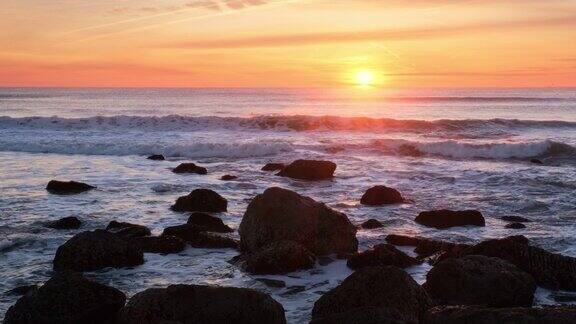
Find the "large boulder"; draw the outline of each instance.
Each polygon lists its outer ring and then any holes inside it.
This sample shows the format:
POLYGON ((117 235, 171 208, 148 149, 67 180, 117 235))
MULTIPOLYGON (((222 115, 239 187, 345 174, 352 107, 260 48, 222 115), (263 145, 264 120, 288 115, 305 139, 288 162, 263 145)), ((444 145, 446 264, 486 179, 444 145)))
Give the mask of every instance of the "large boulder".
POLYGON ((189 285, 172 285, 165 288, 150 288, 133 296, 122 310, 119 324, 144 324, 177 323, 246 324, 262 323, 273 324, 286 324, 283 306, 266 294, 254 290, 242 288, 189 285))
POLYGON ((423 286, 431 297, 439 304, 446 305, 477 305, 491 307, 527 307, 532 306, 536 284, 532 277, 512 264, 500 259, 477 255, 472 255, 459 258, 449 258, 438 263, 427 273, 427 281, 423 286))
POLYGON ((120 236, 104 230, 94 230, 80 233, 74 236, 57 249, 53 262, 54 270, 58 270, 91 271, 109 267, 129 267, 144 264, 143 253, 139 248, 120 236))
POLYGON ((409 256, 392 245, 388 244, 378 244, 371 249, 356 254, 348 259, 347 263, 348 267, 356 270, 364 267, 377 266, 395 266, 400 268, 404 268, 421 263, 414 258, 409 256))
POLYGON ((283 241, 279 242, 274 242, 258 251, 250 254, 247 254, 242 257, 243 261, 242 268, 246 271, 253 274, 283 274, 299 270, 312 268, 315 263, 315 256, 311 253, 302 245, 292 241, 283 241))
POLYGON ((480 226, 485 226, 485 220, 483 216, 480 212, 475 210, 454 211, 453 210, 443 210, 425 211, 420 213, 415 220, 418 223, 425 226, 439 229, 443 229, 458 226, 465 226, 469 225, 480 226))
POLYGON ((72 216, 68 217, 65 217, 49 223, 45 227, 56 229, 79 229, 82 223, 77 217, 72 216))
POLYGON ((223 223, 223 222, 220 218, 216 217, 210 215, 205 213, 196 212, 192 213, 186 224, 195 225, 202 228, 206 231, 224 233, 229 233, 234 231, 230 227, 223 223))
POLYGON ((120 222, 113 220, 107 225, 106 230, 113 233, 127 237, 142 237, 151 235, 150 229, 145 226, 141 225, 124 222, 120 222))
POLYGON ((378 185, 368 189, 361 198, 361 204, 365 205, 374 206, 401 203, 405 201, 400 192, 395 189, 387 187, 382 185, 378 185))
POLYGON ((357 251, 356 229, 345 215, 307 197, 299 195, 295 192, 280 188, 274 187, 265 190, 263 194, 257 195, 250 203, 244 215, 239 228, 239 232, 241 239, 241 249, 245 252, 255 252, 273 242, 284 241, 293 241, 302 245, 308 250, 316 255, 324 255, 332 253, 352 253, 357 251))
POLYGON ((355 272, 343 281, 340 285, 326 293, 315 302, 312 314, 312 319, 317 320, 322 318, 352 311, 359 308, 372 307, 389 310, 389 315, 396 314, 390 319, 409 322, 417 322, 424 312, 431 307, 432 303, 425 290, 421 287, 405 272, 397 267, 388 266, 386 267, 367 267, 355 272))
POLYGON ((151 253, 168 254, 181 252, 185 249, 186 245, 185 241, 180 238, 174 236, 166 235, 160 236, 153 236, 139 237, 131 238, 131 242, 134 244, 144 252, 147 253, 151 253))
POLYGON ((172 170, 173 172, 178 174, 187 173, 191 173, 203 175, 207 174, 207 169, 203 167, 201 167, 193 163, 182 163, 172 170))
POLYGON ((277 175, 281 176, 286 177, 303 180, 320 180, 331 179, 337 167, 335 163, 329 161, 309 160, 296 160, 281 170, 277 175))
POLYGON ((576 323, 576 307, 568 307, 564 306, 556 307, 532 308, 487 308, 479 306, 440 306, 429 309, 420 324, 492 324, 496 323, 515 324, 559 324, 576 323))
POLYGON ((223 212, 227 211, 227 200, 213 190, 207 189, 196 189, 186 196, 179 197, 176 202, 171 208, 175 211, 182 212, 186 211, 209 212, 223 212))
POLYGON ((231 248, 235 249, 238 248, 238 242, 235 240, 227 237, 205 232, 203 227, 187 224, 165 228, 161 236, 174 236, 179 238, 190 244, 192 247, 199 248, 231 248))
POLYGON ((48 324, 111 324, 115 322, 120 310, 125 304, 126 296, 119 290, 84 278, 78 273, 64 271, 58 272, 38 289, 31 291, 22 297, 6 312, 3 324, 33 324, 37 323, 48 324))
POLYGON ((392 309, 376 307, 362 307, 358 308, 355 308, 349 311, 325 316, 321 318, 312 320, 309 324, 412 324, 416 322, 401 320, 402 316, 399 312, 392 309))
POLYGON ((96 187, 89 185, 85 183, 73 181, 65 181, 51 180, 47 185, 46 190, 51 193, 56 194, 72 194, 84 192, 96 188, 96 187))

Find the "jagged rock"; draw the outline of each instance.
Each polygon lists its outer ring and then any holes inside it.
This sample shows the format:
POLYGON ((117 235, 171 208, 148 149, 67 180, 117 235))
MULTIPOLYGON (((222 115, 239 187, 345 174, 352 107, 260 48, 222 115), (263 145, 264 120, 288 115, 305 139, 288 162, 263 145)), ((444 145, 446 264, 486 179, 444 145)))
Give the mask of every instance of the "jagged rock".
POLYGON ((162 155, 158 154, 153 154, 155 155, 151 155, 146 158, 150 160, 160 161, 164 161, 165 159, 166 158, 162 155))
POLYGON ((312 268, 315 263, 315 256, 311 253, 302 245, 292 241, 282 241, 280 242, 275 242, 254 253, 244 255, 242 268, 246 271, 253 274, 283 274, 299 270, 312 268))
POLYGON ((96 187, 84 183, 73 181, 65 181, 51 180, 47 185, 46 190, 51 193, 56 194, 72 194, 84 192, 96 188, 96 187))
POLYGON ((173 172, 178 174, 187 173, 193 173, 202 175, 206 175, 207 173, 207 169, 199 166, 194 163, 182 163, 172 170, 173 172))
POLYGON ((364 267, 377 266, 395 266, 400 268, 404 268, 415 265, 421 262, 399 250, 392 245, 388 244, 378 244, 371 249, 359 253, 348 259, 347 264, 349 268, 356 270, 364 267))
POLYGON ((475 210, 454 211, 450 210, 436 210, 430 211, 421 212, 415 220, 419 224, 429 227, 433 227, 439 229, 443 229, 458 226, 465 226, 469 225, 480 226, 485 226, 485 222, 484 218, 480 212, 475 210))
POLYGON ((187 222, 187 224, 194 225, 204 229, 206 231, 224 233, 229 233, 233 231, 229 226, 225 225, 221 219, 210 215, 205 213, 196 212, 192 213, 187 222))
POLYGON ((277 171, 281 170, 285 168, 285 164, 283 163, 268 163, 260 169, 263 171, 277 171))
POLYGON ((366 229, 372 229, 379 228, 383 227, 383 224, 379 221, 375 219, 369 219, 361 224, 361 228, 366 229))
POLYGON ((281 170, 277 175, 281 176, 286 177, 303 180, 320 180, 331 179, 336 169, 336 164, 332 162, 328 161, 308 160, 296 160, 281 170))
POLYGON ((163 230, 162 236, 168 235, 177 237, 188 243, 193 247, 198 248, 238 248, 238 242, 230 238, 209 233, 204 232, 203 228, 193 225, 186 224, 177 226, 169 227, 163 230))
POLYGON ((396 204, 404 202, 404 200, 400 192, 395 189, 380 185, 368 189, 364 194, 361 199, 361 204, 366 205, 372 206, 376 206, 390 204, 396 204))
POLYGON ((143 252, 147 253, 151 253, 168 254, 181 252, 185 249, 186 245, 185 241, 177 237, 168 235, 164 235, 160 236, 156 236, 136 237, 130 240, 139 247, 143 252))
POLYGON ((172 210, 181 212, 184 211, 213 212, 223 212, 227 211, 227 200, 213 190, 207 189, 196 189, 186 196, 179 197, 176 202, 172 207, 172 210))
POLYGON ((150 229, 145 226, 141 225, 124 222, 119 222, 114 220, 110 222, 106 228, 107 231, 123 236, 128 237, 142 237, 151 235, 150 229))
POLYGON ((420 324, 493 324, 497 323, 508 324, 559 324, 576 323, 576 308, 563 306, 555 307, 533 308, 486 308, 479 306, 440 306, 429 309, 420 324))
POLYGON ((51 222, 46 225, 46 227, 56 229, 79 229, 82 223, 77 217, 71 216, 69 217, 61 218, 61 219, 51 222))
POLYGON ((226 174, 228 175, 224 175, 219 179, 225 181, 229 181, 237 179, 239 177, 232 175, 230 175, 226 174))

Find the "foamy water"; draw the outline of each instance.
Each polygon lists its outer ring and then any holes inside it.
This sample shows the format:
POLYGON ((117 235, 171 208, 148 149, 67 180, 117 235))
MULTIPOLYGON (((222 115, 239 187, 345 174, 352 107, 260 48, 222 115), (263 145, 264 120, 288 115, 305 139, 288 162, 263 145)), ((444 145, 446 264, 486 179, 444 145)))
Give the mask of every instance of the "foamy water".
MULTIPOLYGON (((385 223, 385 228, 358 232, 361 250, 381 242, 390 233, 413 234, 467 243, 521 233, 548 250, 576 256, 575 220, 576 200, 576 90, 436 90, 376 93, 349 91, 254 89, 250 90, 122 89, 0 89, 0 268, 0 315, 18 298, 1 293, 18 285, 41 283, 51 276, 51 264, 56 248, 78 231, 57 231, 44 228, 42 223, 67 216, 77 216, 84 221, 83 230, 101 228, 114 219, 147 225, 158 235, 164 227, 185 223, 188 215, 168 210, 176 198, 200 187, 213 188, 229 200, 229 212, 218 216, 236 229, 251 198, 271 186, 280 186, 305 194, 347 214, 355 224, 374 217, 385 223), (259 170, 266 162, 286 162, 299 158, 330 159, 339 165, 332 181, 304 182, 281 178, 259 170), (442 231, 419 226, 412 221, 419 211, 435 208, 480 209, 488 220, 486 228, 454 228, 442 231), (368 187, 381 183, 398 189, 412 202, 396 206, 363 207, 358 200, 368 187), (74 196, 50 196, 43 187, 53 178, 83 181, 98 186, 97 190, 74 196), (173 174, 169 169, 184 161, 194 161, 209 169, 207 176, 173 174), (525 230, 506 229, 499 216, 518 215, 534 219, 525 230), (170 160, 162 162, 145 160, 147 154, 165 154, 170 160), (239 175, 238 181, 225 182, 218 180, 222 174, 239 175), (529 163, 532 158, 541 159, 544 165, 529 163)), ((284 276, 249 276, 226 262, 237 254, 231 250, 187 249, 180 254, 164 256, 146 253, 146 264, 132 269, 109 269, 86 274, 131 294, 150 287, 161 287, 173 283, 198 283, 255 288, 268 293, 284 305, 290 324, 307 321, 314 301, 351 273, 342 260, 284 276), (267 287, 259 278, 283 280, 286 288, 267 287)), ((420 282, 424 282, 428 264, 407 269, 420 282)), ((557 303, 551 291, 539 290, 537 303, 557 303)))

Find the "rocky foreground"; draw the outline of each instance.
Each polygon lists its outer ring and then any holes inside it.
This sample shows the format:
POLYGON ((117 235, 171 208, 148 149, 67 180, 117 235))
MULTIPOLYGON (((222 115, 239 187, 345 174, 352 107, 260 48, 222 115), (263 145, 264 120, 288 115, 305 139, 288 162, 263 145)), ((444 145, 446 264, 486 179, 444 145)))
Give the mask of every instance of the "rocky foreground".
MULTIPOLYGON (((93 323, 112 324, 241 323, 286 323, 283 306, 270 296, 252 289, 195 285, 171 285, 165 288, 146 289, 129 298, 121 291, 85 278, 81 273, 107 268, 137 267, 145 262, 144 253, 170 254, 180 252, 188 246, 194 248, 236 249, 239 253, 231 262, 250 274, 286 274, 294 271, 313 268, 320 259, 327 256, 347 259, 347 265, 355 271, 338 286, 322 295, 315 303, 311 315, 311 323, 364 323, 482 324, 495 323, 576 323, 576 307, 532 307, 537 287, 576 291, 576 259, 546 251, 533 245, 523 235, 484 241, 474 245, 460 244, 413 236, 389 235, 385 241, 365 251, 358 252, 357 229, 380 228, 382 224, 373 219, 357 225, 352 224, 346 215, 310 198, 286 189, 273 187, 254 197, 246 209, 238 231, 240 242, 229 236, 234 230, 213 214, 227 211, 227 200, 216 192, 205 188, 196 189, 186 196, 180 197, 171 208, 177 212, 192 212, 186 224, 165 228, 161 235, 152 237, 150 229, 142 225, 112 220, 105 229, 80 232, 58 248, 53 261, 54 276, 40 287, 25 287, 13 290, 24 295, 6 312, 4 324, 93 323), (416 283, 403 269, 425 262, 433 265, 423 285, 416 283), (415 247, 416 258, 403 253, 397 246, 415 247)), ((326 161, 298 160, 288 165, 277 163, 264 166, 262 171, 277 171, 278 176, 310 181, 326 180, 334 176, 336 164, 326 161)), ((457 226, 487 226, 480 211, 422 211, 414 220, 419 225, 440 229, 457 226)), ((399 191, 385 186, 377 186, 367 190, 360 202, 368 207, 408 202, 399 191)), ((85 194, 96 187, 77 182, 51 181, 46 190, 54 194, 85 194)), ((68 217, 45 225, 56 230, 74 230, 81 227, 82 220, 68 217)), ((206 175, 209 171, 190 162, 172 171, 206 175)), ((165 157, 151 156, 151 160, 162 161, 165 157)), ((510 219, 519 224, 530 220, 510 219)), ((236 176, 228 175, 226 181, 234 180, 236 176)))

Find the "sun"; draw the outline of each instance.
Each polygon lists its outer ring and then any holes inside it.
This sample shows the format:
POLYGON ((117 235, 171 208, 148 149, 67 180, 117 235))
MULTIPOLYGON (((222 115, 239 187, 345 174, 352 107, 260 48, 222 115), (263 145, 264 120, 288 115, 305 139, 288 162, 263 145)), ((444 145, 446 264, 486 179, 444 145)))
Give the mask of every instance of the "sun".
POLYGON ((363 70, 361 71, 356 72, 355 77, 355 81, 357 85, 361 86, 366 87, 374 85, 374 81, 375 79, 373 71, 363 70))

